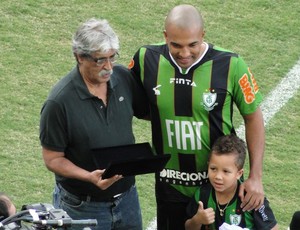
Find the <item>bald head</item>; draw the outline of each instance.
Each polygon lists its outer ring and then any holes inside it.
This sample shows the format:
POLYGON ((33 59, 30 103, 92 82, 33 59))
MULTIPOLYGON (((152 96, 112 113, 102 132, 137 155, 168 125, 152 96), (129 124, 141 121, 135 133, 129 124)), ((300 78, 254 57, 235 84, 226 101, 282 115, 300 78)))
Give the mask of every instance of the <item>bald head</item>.
POLYGON ((167 31, 170 26, 175 26, 178 28, 182 29, 193 28, 197 27, 203 29, 204 25, 203 20, 201 14, 194 6, 190 5, 182 4, 184 5, 179 5, 173 8, 169 13, 166 18, 165 23, 165 31, 166 29, 167 31))
POLYGON ((0 217, 6 218, 10 216, 15 214, 16 212, 16 208, 14 204, 13 204, 8 196, 1 192, 0 193, 0 217))

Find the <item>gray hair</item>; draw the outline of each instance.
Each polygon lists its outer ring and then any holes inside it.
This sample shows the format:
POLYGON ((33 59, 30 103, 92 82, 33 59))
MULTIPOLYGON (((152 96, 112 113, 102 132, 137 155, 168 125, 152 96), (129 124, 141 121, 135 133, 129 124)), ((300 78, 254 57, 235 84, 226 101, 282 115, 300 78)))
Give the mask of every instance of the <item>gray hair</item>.
POLYGON ((102 20, 98 20, 94 18, 91 18, 80 26, 76 32, 73 37, 72 44, 72 49, 74 54, 82 55, 86 54, 90 54, 94 52, 99 51, 105 53, 112 49, 117 52, 119 49, 119 41, 118 37, 109 24, 107 20, 103 19, 102 20))

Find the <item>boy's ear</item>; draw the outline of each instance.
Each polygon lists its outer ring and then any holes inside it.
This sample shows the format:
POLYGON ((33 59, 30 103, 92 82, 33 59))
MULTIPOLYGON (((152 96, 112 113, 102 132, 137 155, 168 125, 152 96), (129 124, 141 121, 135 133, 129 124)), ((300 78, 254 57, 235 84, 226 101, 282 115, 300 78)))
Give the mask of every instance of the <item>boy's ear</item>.
POLYGON ((237 180, 239 180, 243 174, 244 173, 244 169, 240 169, 237 173, 237 180))

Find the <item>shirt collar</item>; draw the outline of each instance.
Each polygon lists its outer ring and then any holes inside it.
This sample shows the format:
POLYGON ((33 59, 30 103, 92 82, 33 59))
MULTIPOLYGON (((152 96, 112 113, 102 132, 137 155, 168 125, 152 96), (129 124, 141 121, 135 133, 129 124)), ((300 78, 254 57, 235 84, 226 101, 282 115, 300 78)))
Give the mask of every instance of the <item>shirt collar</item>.
POLYGON ((197 61, 192 64, 189 68, 185 69, 185 70, 180 67, 176 62, 174 58, 172 56, 170 52, 169 53, 169 54, 171 58, 171 59, 175 65, 176 65, 179 70, 181 74, 188 74, 189 70, 194 66, 199 63, 207 52, 207 51, 209 47, 209 45, 205 42, 204 41, 205 47, 205 49, 201 56, 199 57, 197 61))

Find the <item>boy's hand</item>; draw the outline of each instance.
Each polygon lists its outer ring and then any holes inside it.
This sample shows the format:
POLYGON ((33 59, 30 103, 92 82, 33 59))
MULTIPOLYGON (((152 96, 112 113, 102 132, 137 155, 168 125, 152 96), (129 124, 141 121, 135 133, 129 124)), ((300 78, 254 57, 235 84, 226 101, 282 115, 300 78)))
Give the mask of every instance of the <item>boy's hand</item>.
POLYGON ((204 209, 203 206, 203 204, 200 200, 199 203, 198 210, 196 215, 198 216, 199 220, 202 224, 207 225, 212 224, 215 220, 215 213, 213 209, 211 208, 204 209))

